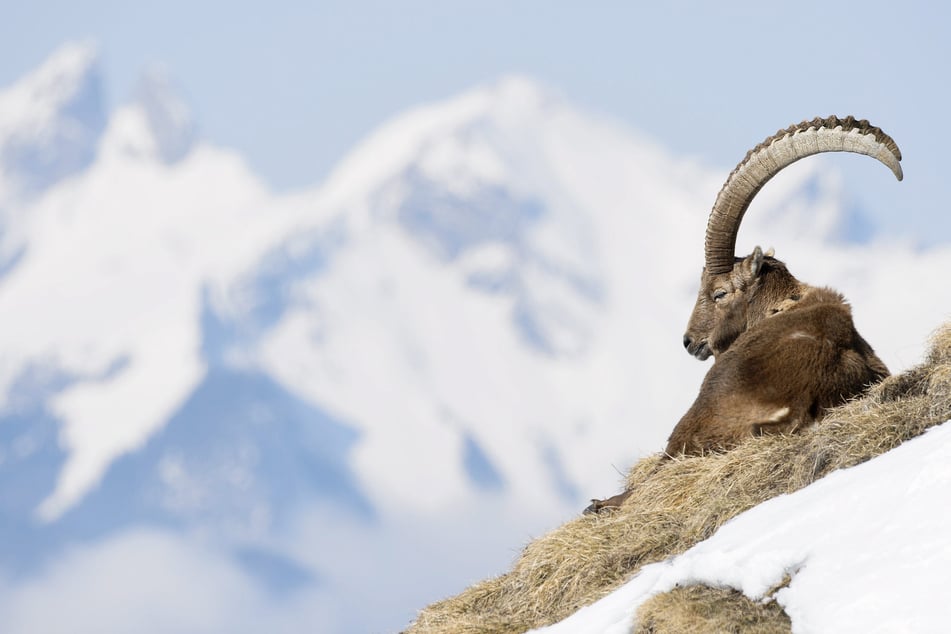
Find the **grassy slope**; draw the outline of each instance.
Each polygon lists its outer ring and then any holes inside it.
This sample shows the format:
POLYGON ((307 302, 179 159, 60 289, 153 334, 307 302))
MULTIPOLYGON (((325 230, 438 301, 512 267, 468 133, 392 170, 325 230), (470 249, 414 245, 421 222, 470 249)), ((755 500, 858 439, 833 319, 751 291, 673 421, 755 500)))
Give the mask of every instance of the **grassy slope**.
MULTIPOLYGON (((830 412, 821 424, 793 436, 768 436, 753 438, 728 453, 660 462, 657 456, 647 458, 634 465, 627 480, 634 492, 620 511, 596 516, 580 516, 529 544, 507 574, 475 584, 456 596, 424 608, 408 631, 417 633, 516 632, 556 622, 614 590, 642 566, 682 552, 713 534, 727 520, 767 499, 799 489, 837 469, 855 465, 890 450, 932 426, 951 419, 951 323, 934 335, 931 350, 924 364, 875 386, 866 396, 830 412)), ((788 630, 788 621, 780 611, 766 609, 752 616, 740 594, 702 588, 662 597, 644 606, 639 614, 641 632, 706 631, 703 603, 714 604, 722 614, 730 607, 736 619, 753 618, 763 621, 763 632, 788 630)), ((712 628, 731 631, 720 622, 712 628)))

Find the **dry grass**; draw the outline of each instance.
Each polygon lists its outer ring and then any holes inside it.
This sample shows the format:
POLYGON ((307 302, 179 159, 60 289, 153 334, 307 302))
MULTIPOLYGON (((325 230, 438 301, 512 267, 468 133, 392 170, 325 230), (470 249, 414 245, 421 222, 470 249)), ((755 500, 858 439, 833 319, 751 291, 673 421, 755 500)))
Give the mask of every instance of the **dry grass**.
POLYGON ((677 588, 649 599, 638 609, 638 622, 633 634, 696 634, 707 633, 730 634, 788 634, 791 630, 790 619, 775 601, 762 603, 750 600, 738 590, 697 585, 677 588))
POLYGON ((436 603, 423 610, 408 631, 417 633, 516 632, 556 622, 615 589, 641 567, 682 552, 713 534, 728 519, 768 499, 800 489, 836 469, 856 465, 895 447, 933 426, 951 418, 951 323, 935 334, 929 356, 923 365, 881 383, 862 398, 831 411, 821 424, 793 436, 767 436, 752 438, 729 453, 664 461, 655 455, 635 464, 626 481, 633 492, 622 508, 614 512, 576 518, 529 544, 507 574, 475 584, 457 596, 436 603))

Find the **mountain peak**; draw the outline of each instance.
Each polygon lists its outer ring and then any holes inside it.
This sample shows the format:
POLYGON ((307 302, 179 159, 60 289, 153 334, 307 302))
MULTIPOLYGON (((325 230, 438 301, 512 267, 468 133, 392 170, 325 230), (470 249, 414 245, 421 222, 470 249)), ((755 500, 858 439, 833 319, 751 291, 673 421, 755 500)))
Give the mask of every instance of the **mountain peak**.
POLYGON ((53 52, 36 72, 36 76, 44 77, 52 83, 71 77, 81 77, 98 65, 100 55, 98 46, 94 41, 88 40, 67 42, 53 52))
POLYGON ((484 86, 480 89, 476 88, 473 93, 483 92, 487 93, 495 103, 517 104, 531 108, 539 108, 560 100, 555 91, 538 80, 524 75, 514 74, 507 74, 484 86))
POLYGON ((94 158, 98 139, 104 129, 105 121, 97 46, 89 42, 73 42, 60 47, 38 69, 22 78, 0 94, 0 177, 21 192, 39 191, 56 181, 86 167, 94 158))
POLYGON ((195 135, 195 124, 191 112, 169 72, 164 66, 153 65, 140 76, 131 101, 120 107, 111 115, 108 128, 103 137, 101 150, 104 155, 113 155, 122 160, 133 159, 173 164, 185 157, 194 145, 195 135))
POLYGON ((476 127, 499 127, 509 131, 530 128, 539 121, 544 110, 562 102, 556 93, 535 80, 521 75, 511 74, 478 86, 461 94, 433 103, 416 106, 395 117, 370 134, 352 151, 329 177, 325 190, 330 200, 337 201, 352 199, 354 195, 373 190, 403 171, 431 146, 433 141, 454 137, 476 127))
POLYGON ((151 65, 140 77, 134 96, 134 101, 143 110, 154 139, 156 153, 165 163, 173 163, 184 157, 192 147, 195 136, 195 125, 193 116, 179 88, 164 65, 151 65))

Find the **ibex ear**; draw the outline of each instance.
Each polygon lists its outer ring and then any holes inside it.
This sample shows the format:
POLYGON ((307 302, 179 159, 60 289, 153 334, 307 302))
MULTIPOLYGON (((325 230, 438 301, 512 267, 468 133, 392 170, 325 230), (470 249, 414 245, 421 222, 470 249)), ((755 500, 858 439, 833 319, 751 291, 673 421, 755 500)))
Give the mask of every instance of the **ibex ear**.
POLYGON ((764 258, 763 252, 760 246, 756 246, 752 254, 747 259, 747 265, 750 279, 755 278, 759 272, 764 258))

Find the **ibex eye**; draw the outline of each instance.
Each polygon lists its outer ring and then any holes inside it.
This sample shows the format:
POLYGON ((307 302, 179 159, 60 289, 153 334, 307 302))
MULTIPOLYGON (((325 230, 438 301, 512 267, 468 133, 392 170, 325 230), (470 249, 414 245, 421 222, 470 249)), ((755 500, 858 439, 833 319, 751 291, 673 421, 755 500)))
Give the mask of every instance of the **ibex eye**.
POLYGON ((718 301, 724 298, 727 294, 728 293, 724 290, 719 290, 714 293, 713 297, 714 301, 718 301))

